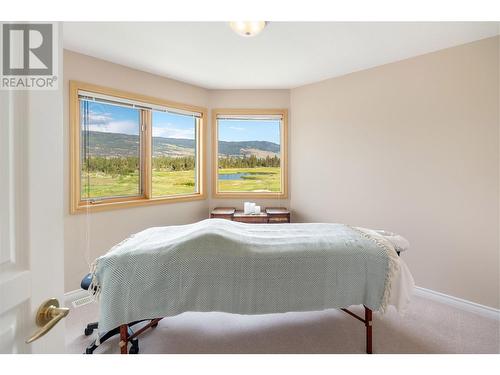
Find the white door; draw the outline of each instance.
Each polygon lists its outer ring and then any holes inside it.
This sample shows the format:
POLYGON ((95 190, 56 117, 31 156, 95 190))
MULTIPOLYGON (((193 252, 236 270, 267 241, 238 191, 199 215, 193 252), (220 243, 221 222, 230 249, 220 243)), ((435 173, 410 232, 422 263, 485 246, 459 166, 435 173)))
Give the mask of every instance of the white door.
MULTIPOLYGON (((64 293, 63 282, 64 277, 63 264, 63 136, 62 75, 58 74, 62 81, 58 91, 0 91, 0 317, 0 353, 65 353, 64 320, 43 336, 29 345, 24 341, 39 329, 35 322, 35 314, 42 302, 50 298, 56 298, 62 302, 64 293)), ((61 73, 62 59, 61 35, 59 35, 58 60, 61 73)))

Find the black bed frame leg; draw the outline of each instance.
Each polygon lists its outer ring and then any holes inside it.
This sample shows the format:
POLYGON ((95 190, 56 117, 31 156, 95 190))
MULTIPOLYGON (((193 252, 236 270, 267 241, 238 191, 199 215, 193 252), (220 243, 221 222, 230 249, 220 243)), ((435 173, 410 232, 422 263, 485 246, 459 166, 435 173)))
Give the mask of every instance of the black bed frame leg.
POLYGON ((364 306, 365 312, 365 317, 366 337, 366 353, 368 354, 372 354, 372 310, 364 306))

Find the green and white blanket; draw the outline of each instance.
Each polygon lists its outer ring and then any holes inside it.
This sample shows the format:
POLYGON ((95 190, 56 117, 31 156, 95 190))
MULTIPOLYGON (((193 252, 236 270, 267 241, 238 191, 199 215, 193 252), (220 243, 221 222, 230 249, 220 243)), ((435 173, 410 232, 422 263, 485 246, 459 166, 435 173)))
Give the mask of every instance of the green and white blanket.
POLYGON ((151 228, 138 233, 112 248, 107 254, 97 259, 92 266, 93 280, 91 288, 100 301, 99 332, 107 331, 121 324, 143 319, 170 316, 189 311, 219 311, 241 314, 261 314, 294 311, 312 311, 363 304, 373 310, 384 311, 390 299, 391 283, 399 266, 399 260, 392 244, 373 231, 336 224, 246 224, 218 219, 210 219, 187 225, 151 228))

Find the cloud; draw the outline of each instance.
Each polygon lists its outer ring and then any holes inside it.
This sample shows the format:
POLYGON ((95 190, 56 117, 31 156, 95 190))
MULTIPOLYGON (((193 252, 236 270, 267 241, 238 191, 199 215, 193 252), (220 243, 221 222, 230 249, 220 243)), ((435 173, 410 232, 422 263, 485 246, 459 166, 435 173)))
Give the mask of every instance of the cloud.
POLYGON ((194 139, 195 135, 194 128, 188 129, 183 129, 175 128, 173 124, 167 124, 162 126, 169 126, 167 127, 163 127, 157 126, 153 127, 153 137, 173 138, 190 139, 194 139))
POLYGON ((114 121, 111 113, 89 111, 87 119, 88 123, 87 127, 89 131, 93 131, 111 133, 118 133, 132 135, 139 135, 139 125, 137 122, 130 120, 114 121))
MULTIPOLYGON (((132 135, 139 135, 139 123, 130 120, 114 121, 111 113, 105 113, 89 111, 88 118, 88 130, 93 131, 111 133, 118 133, 132 135)), ((194 139, 195 135, 194 128, 184 129, 178 128, 173 124, 167 123, 165 124, 157 124, 153 129, 153 136, 156 137, 171 138, 190 139, 194 139)))
POLYGON ((90 110, 88 114, 88 121, 90 124, 101 125, 105 125, 109 123, 113 120, 111 113, 98 113, 94 111, 90 110))
POLYGON ((111 133, 117 133, 133 135, 139 135, 139 126, 137 123, 130 121, 112 121, 107 123, 90 123, 87 128, 92 131, 111 133))

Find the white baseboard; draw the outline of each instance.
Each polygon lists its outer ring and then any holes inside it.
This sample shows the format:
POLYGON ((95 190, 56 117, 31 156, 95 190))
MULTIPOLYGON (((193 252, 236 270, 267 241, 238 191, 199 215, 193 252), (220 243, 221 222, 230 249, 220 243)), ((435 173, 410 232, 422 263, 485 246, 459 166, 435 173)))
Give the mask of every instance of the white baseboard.
MULTIPOLYGON (((500 310, 463 299, 425 288, 416 286, 414 290, 415 295, 431 299, 438 302, 449 305, 461 310, 477 314, 487 318, 500 320, 500 310)), ((87 291, 82 289, 78 289, 64 294, 64 305, 68 307, 72 306, 72 302, 89 295, 87 291)))
POLYGON ((469 312, 477 314, 487 318, 493 319, 500 320, 500 310, 495 308, 483 305, 470 301, 425 288, 416 286, 414 290, 415 295, 423 297, 452 306, 458 309, 469 312))

